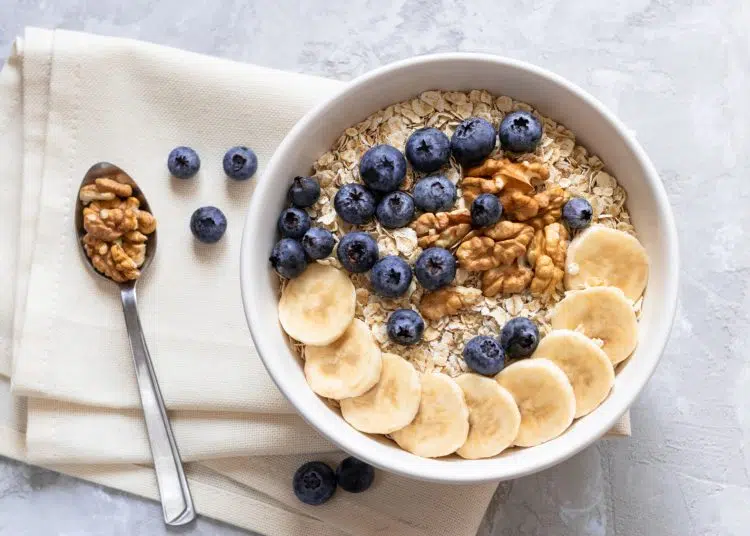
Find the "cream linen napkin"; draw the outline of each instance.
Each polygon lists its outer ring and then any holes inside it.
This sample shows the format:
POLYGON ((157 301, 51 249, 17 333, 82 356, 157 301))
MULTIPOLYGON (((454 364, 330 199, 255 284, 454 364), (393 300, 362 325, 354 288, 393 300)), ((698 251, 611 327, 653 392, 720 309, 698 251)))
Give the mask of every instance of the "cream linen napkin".
MULTIPOLYGON (((331 82, 230 63, 145 44, 60 32, 29 30, 22 42, 23 64, 23 104, 19 109, 18 57, 11 59, 0 77, 0 124, 23 128, 24 159, 18 165, 18 152, 9 151, 9 171, 23 169, 24 180, 12 173, 2 178, 2 207, 21 206, 19 244, 3 240, 1 256, 11 258, 18 255, 15 299, 3 289, 0 311, 10 317, 15 310, 15 332, 29 332, 34 350, 51 352, 63 344, 69 345, 76 337, 64 337, 50 346, 43 329, 57 333, 64 324, 70 331, 81 330, 80 321, 88 328, 111 330, 112 322, 120 323, 119 313, 94 322, 81 311, 70 310, 62 292, 50 303, 48 293, 36 290, 37 286, 57 292, 61 284, 50 284, 62 267, 42 243, 58 248, 60 256, 66 256, 65 225, 67 203, 55 196, 70 197, 88 163, 80 164, 77 158, 91 149, 82 146, 81 140, 99 147, 90 158, 114 158, 122 153, 117 143, 130 143, 128 154, 151 154, 152 161, 161 160, 139 173, 127 168, 142 182, 164 225, 157 199, 166 192, 153 194, 151 183, 143 183, 143 178, 163 165, 163 151, 148 152, 148 148, 123 134, 148 137, 156 130, 166 136, 192 131, 192 139, 215 139, 210 145, 239 143, 233 134, 230 142, 214 131, 235 118, 249 119, 241 112, 227 111, 225 99, 239 106, 238 87, 249 101, 261 100, 258 108, 269 110, 273 102, 300 115, 311 102, 308 93, 319 84, 334 86, 331 82), (145 102, 156 123, 170 123, 174 130, 153 128, 142 113, 137 114, 144 123, 139 130, 128 117, 111 122, 118 107, 139 108, 145 102), (209 117, 219 117, 216 125, 198 125, 179 116, 193 103, 209 117), (30 260, 32 249, 34 268, 29 289, 29 315, 23 314, 30 260), (190 73, 206 83, 188 85, 192 82, 180 77, 184 64, 191 65, 190 73), (87 82, 90 78, 106 81, 107 93, 87 82), (15 189, 7 181, 22 183, 21 204, 14 195, 15 189), (56 211, 59 219, 56 225, 45 224, 45 218, 56 211), (155 89, 176 82, 179 86, 166 94, 155 89), (87 121, 99 134, 93 137, 84 132, 87 121), (37 240, 35 231, 37 214, 41 214, 37 240), (59 183, 67 182, 73 190, 59 189, 59 183), (302 97, 296 87, 308 85, 302 97), (223 107, 214 113, 218 101, 223 107), (242 81, 243 77, 258 82, 242 81)), ((315 521, 301 513, 301 506, 288 496, 288 473, 300 460, 286 457, 255 457, 249 460, 216 461, 210 472, 204 465, 191 464, 188 471, 199 512, 267 534, 340 533, 368 534, 389 527, 392 533, 445 534, 473 534, 495 485, 454 488, 408 481, 389 475, 380 475, 378 489, 390 499, 356 504, 365 513, 362 522, 349 516, 342 520, 337 508, 313 509, 312 514, 322 521, 315 521), (421 503, 432 504, 446 496, 452 498, 440 507, 440 514, 422 512, 411 504, 411 497, 421 497, 421 503), (277 468, 279 479, 269 483, 269 468, 277 468), (455 526, 442 519, 443 514, 455 521, 455 526)), ((116 411, 51 400, 30 400, 28 446, 45 465, 71 460, 87 464, 147 460, 148 454, 137 411, 116 411), (96 446, 102 437, 112 430, 112 443, 96 446)), ((181 448, 186 444, 194 459, 262 452, 273 445, 274 434, 287 432, 282 415, 201 414, 194 412, 176 412, 173 417, 181 448), (247 451, 249 440, 260 436, 253 427, 261 423, 262 430, 269 422, 285 431, 268 433, 247 451), (237 426, 249 428, 244 434, 237 426)), ((85 346, 80 340, 76 345, 67 348, 36 368, 30 366, 31 375, 14 377, 18 391, 71 401, 92 402, 87 392, 92 381, 90 375, 77 378, 64 377, 80 371, 60 367, 50 375, 46 370, 70 359, 71 349, 85 346)), ((136 466, 53 465, 63 472, 150 497, 156 497, 151 471, 136 466)), ((22 400, 10 398, 6 382, 0 386, 0 453, 27 460, 25 444, 22 400)), ((273 397, 251 397, 238 401, 229 395, 205 405, 195 400, 195 385, 184 388, 176 377, 175 395, 168 402, 173 407, 215 407, 283 413, 289 408, 266 402, 273 397)), ((234 208, 241 214, 244 203, 232 204, 236 191, 223 197, 215 191, 198 188, 198 192, 169 191, 162 201, 172 198, 179 204, 216 195, 220 201, 229 204, 230 228, 234 208)), ((96 394, 98 403, 104 406, 131 406, 133 402, 122 402, 133 395, 120 395, 118 382, 106 384, 117 391, 114 395, 102 389, 96 394)), ((266 159, 272 148, 247 133, 257 129, 269 134, 268 125, 253 123, 252 129, 242 130, 242 142, 251 143, 266 159)), ((205 171, 220 155, 206 153, 201 149, 204 169, 201 180, 220 184, 220 170, 205 171)), ((226 267, 213 265, 213 270, 190 272, 190 277, 204 276, 212 282, 226 267)), ((166 349, 185 347, 173 342, 180 337, 174 333, 164 341, 166 349)), ((102 297, 110 290, 83 286, 72 296, 96 290, 102 297)), ((102 356, 94 356, 98 374, 112 371, 100 363, 102 356)), ((220 251, 219 258, 209 262, 223 264, 232 260, 230 255, 220 251)), ((27 348, 25 338, 20 356, 38 355, 27 348)), ((267 115, 248 114, 272 123, 278 120, 267 115)), ((14 139, 13 134, 0 130, 4 147, 7 139, 14 139)), ((239 338, 229 337, 236 349, 244 347, 239 338)), ((116 348, 116 341, 108 340, 105 347, 116 348)), ((129 359, 123 345, 118 356, 129 359)), ((18 359, 16 372, 23 368, 23 359, 18 359)), ((212 390, 221 391, 221 377, 212 390)), ((9 361, 6 351, 4 369, 7 374, 9 361)), ((132 378, 123 378, 132 390, 132 378)), ((200 262, 202 252, 198 251, 195 259, 200 262)), ((187 323, 187 330, 193 330, 195 325, 187 323)), ((71 284, 65 275, 63 286, 71 284)), ((237 296, 224 294, 228 301, 237 296)), ((169 182, 165 175, 158 180, 169 182)), ((159 260, 153 269, 166 261, 159 260)), ((210 349, 216 345, 209 339, 210 349)), ((290 428, 302 429, 293 423, 290 428)), ((164 151, 176 143, 170 142, 164 151)))

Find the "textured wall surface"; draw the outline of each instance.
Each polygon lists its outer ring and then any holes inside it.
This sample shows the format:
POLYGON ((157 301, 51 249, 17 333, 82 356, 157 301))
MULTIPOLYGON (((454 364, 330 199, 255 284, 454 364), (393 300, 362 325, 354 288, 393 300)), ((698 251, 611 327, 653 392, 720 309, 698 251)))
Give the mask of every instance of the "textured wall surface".
MULTIPOLYGON (((583 535, 664 536, 745 535, 750 531, 750 309, 750 249, 744 232, 750 228, 750 38, 750 3, 746 0, 472 0, 190 0, 128 0, 6 0, 0 3, 0 48, 4 53, 25 25, 66 28, 141 39, 258 64, 346 80, 386 62, 418 54, 454 50, 492 52, 531 61, 565 76, 597 96, 634 130, 661 173, 677 215, 683 258, 680 305, 672 338, 660 367, 633 409, 633 438, 599 443, 564 464, 537 475, 501 485, 480 531, 481 536, 583 535)), ((63 534, 149 536, 165 534, 157 505, 6 460, 0 460, 0 534, 10 536, 63 534)), ((202 519, 188 534, 236 535, 245 533, 202 519)))

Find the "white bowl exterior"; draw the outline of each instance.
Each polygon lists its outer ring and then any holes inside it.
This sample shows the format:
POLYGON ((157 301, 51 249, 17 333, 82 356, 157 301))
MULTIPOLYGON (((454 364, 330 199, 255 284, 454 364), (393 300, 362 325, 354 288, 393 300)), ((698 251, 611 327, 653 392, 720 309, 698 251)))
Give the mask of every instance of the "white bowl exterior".
POLYGON ((466 483, 517 478, 543 469, 567 459, 602 436, 630 406, 655 369, 668 338, 676 307, 679 269, 676 232, 673 216, 661 181, 644 152, 620 122, 590 95, 558 76, 531 65, 497 56, 474 54, 443 54, 419 57, 382 67, 351 82, 339 93, 307 114, 290 132, 275 153, 255 189, 246 222, 241 253, 241 278, 243 303, 256 348, 273 380, 306 421, 343 450, 380 468, 419 479, 455 483, 466 483), (381 108, 413 97, 429 89, 454 90, 486 89, 495 95, 506 95, 534 105, 541 113, 565 125, 575 133, 579 142, 601 158, 629 195, 628 208, 641 241, 648 252, 652 267, 640 322, 639 347, 619 374, 609 398, 594 412, 576 422, 567 432, 550 442, 532 448, 511 450, 493 459, 477 460, 420 458, 398 448, 394 443, 356 431, 309 389, 299 363, 290 350, 277 318, 278 288, 267 260, 276 238, 275 223, 293 176, 311 173, 311 164, 330 147, 342 132, 381 108))

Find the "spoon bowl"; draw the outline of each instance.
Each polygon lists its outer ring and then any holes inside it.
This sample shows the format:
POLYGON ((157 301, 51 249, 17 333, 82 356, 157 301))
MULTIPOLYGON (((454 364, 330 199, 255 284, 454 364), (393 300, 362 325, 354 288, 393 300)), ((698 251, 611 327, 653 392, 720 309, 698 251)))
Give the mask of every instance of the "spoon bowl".
MULTIPOLYGON (((108 162, 100 162, 95 164, 88 170, 78 188, 77 193, 85 186, 92 184, 99 178, 109 178, 123 184, 129 184, 133 190, 132 196, 138 199, 141 208, 153 214, 147 199, 139 186, 127 173, 117 166, 108 162)), ((82 244, 83 237, 86 233, 83 223, 83 211, 84 205, 78 194, 76 197, 74 219, 75 227, 78 238, 79 250, 85 260, 87 266, 96 274, 110 282, 116 282, 94 268, 91 260, 84 250, 82 244)), ((158 227, 153 233, 149 234, 146 243, 146 250, 144 263, 138 268, 143 274, 151 263, 156 252, 157 244, 158 227)), ((135 286, 137 279, 119 283, 120 286, 135 286)))
MULTIPOLYGON (((148 438, 166 525, 183 525, 195 519, 196 513, 176 443, 137 311, 136 288, 137 278, 119 283, 120 294, 148 438)), ((139 200, 140 208, 153 214, 142 190, 132 178, 120 168, 108 162, 101 162, 92 166, 85 175, 76 193, 74 222, 81 253, 87 266, 96 274, 114 283, 115 281, 97 270, 83 247, 83 238, 86 233, 83 220, 84 203, 80 200, 80 192, 82 188, 93 183, 100 178, 108 178, 131 186, 133 196, 139 200)), ((147 236, 144 261, 139 268, 142 273, 148 268, 156 251, 157 230, 147 236)))

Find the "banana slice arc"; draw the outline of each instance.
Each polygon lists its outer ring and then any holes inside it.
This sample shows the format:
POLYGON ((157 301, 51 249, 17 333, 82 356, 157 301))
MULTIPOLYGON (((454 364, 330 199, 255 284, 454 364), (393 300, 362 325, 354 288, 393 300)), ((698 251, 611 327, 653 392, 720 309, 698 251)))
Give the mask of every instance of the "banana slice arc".
POLYGON ((575 419, 586 415, 595 409, 605 400, 613 386, 615 380, 614 367, 606 354, 591 339, 580 333, 570 330, 557 330, 551 332, 541 340, 532 358, 544 358, 550 360, 561 368, 568 378, 573 388, 576 402, 576 408, 575 419))
POLYGON ((468 459, 480 459, 494 456, 511 446, 518 433, 521 421, 521 416, 512 395, 495 380, 475 374, 464 374, 455 379, 463 391, 469 411, 469 434, 467 440, 456 452, 459 456, 468 459))
POLYGON ((343 418, 356 429, 366 433, 389 434, 406 426, 413 421, 418 411, 421 397, 421 387, 419 375, 409 362, 395 354, 385 353, 382 356, 382 371, 378 383, 372 388, 361 396, 340 400, 340 408, 343 418))
POLYGON ((360 396, 369 390, 379 381, 382 365, 381 350, 366 324, 359 319, 355 319, 340 338, 326 346, 306 346, 304 372, 308 383, 313 391, 321 396, 337 400, 360 396))
POLYGON ((469 432, 469 411, 461 389, 454 379, 440 373, 428 373, 420 376, 422 391, 419 409, 415 418, 409 425, 391 434, 391 436, 401 448, 416 455, 431 458, 445 456, 454 452, 465 443, 469 432))
POLYGON ((282 293, 278 307, 280 324, 289 336, 307 345, 324 346, 338 339, 350 325, 354 317, 356 297, 354 286, 347 275, 342 271, 330 266, 313 263, 298 277, 289 281, 282 293))
POLYGON ((634 302, 641 296, 647 284, 649 273, 649 263, 646 250, 636 238, 624 232, 598 225, 584 231, 570 242, 566 259, 565 289, 574 290, 597 286, 613 286, 621 289, 627 298, 634 302))
POLYGON ((626 359, 635 349, 638 339, 637 318, 630 302, 618 287, 593 287, 570 293, 552 310, 550 324, 553 329, 568 329, 578 331, 592 339, 599 339, 604 343, 601 347, 614 365, 626 359))
POLYGON ((496 376, 497 382, 511 393, 520 411, 521 421, 518 434, 513 443, 518 446, 529 447, 541 444, 562 434, 572 423, 576 410, 575 394, 571 385, 562 369, 549 360, 542 358, 521 360, 507 367, 496 376))

